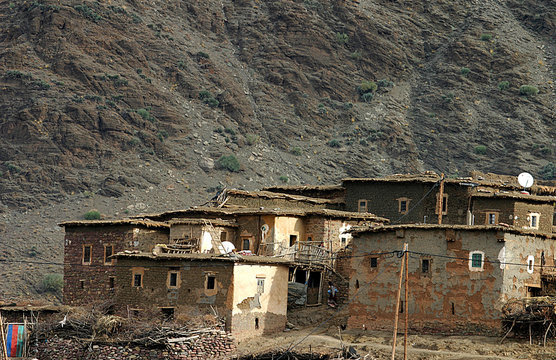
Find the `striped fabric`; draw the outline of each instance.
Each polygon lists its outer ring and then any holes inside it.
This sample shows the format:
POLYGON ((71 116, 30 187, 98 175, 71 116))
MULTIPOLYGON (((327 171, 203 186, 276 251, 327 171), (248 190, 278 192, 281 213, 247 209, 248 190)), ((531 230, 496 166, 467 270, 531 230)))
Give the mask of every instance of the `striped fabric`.
POLYGON ((18 324, 7 324, 7 337, 6 341, 7 345, 7 353, 8 357, 23 357, 25 342, 25 329, 24 325, 18 324))

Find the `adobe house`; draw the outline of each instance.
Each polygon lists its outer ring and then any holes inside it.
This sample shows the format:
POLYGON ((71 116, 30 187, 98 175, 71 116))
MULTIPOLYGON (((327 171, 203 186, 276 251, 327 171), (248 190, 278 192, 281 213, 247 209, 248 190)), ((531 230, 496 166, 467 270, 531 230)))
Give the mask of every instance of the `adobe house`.
POLYGON ((262 191, 272 192, 274 193, 295 195, 313 198, 336 200, 342 202, 345 196, 345 189, 340 185, 277 185, 263 188, 262 191))
POLYGON ((157 243, 168 243, 170 227, 168 224, 146 220, 108 220, 106 221, 74 221, 64 222, 60 224, 65 230, 63 303, 67 305, 87 305, 92 301, 109 299, 113 296, 115 287, 115 261, 111 256, 116 253, 127 249, 145 251, 151 251, 157 243))
POLYGON ((192 317, 215 311, 226 318, 226 330, 232 333, 237 340, 283 331, 286 324, 288 280, 288 269, 291 263, 282 259, 256 256, 232 256, 209 254, 172 254, 155 252, 148 253, 142 252, 132 253, 122 252, 114 255, 118 262, 116 269, 117 288, 116 297, 116 312, 123 315, 144 313, 177 317, 182 316, 192 317))
MULTIPOLYGON (((159 214, 139 215, 143 218, 159 221, 169 221, 172 228, 181 221, 191 221, 197 219, 202 222, 209 223, 216 221, 223 225, 233 225, 235 232, 227 231, 226 238, 240 251, 245 250, 257 255, 279 257, 292 261, 290 276, 291 281, 308 284, 308 304, 319 304, 325 295, 327 281, 326 272, 336 269, 336 254, 344 249, 349 244, 351 237, 348 231, 353 225, 375 225, 387 223, 387 219, 381 218, 369 213, 348 212, 328 209, 293 209, 206 207, 195 207, 187 210, 171 211, 159 214)), ((175 231, 171 230, 172 238, 175 231)), ((340 276, 346 276, 340 272, 340 276)))
POLYGON ((347 211, 371 212, 379 216, 389 218, 392 224, 401 223, 436 223, 440 220, 444 224, 494 224, 503 223, 524 228, 530 228, 547 233, 552 233, 555 204, 554 188, 543 186, 534 186, 530 190, 531 194, 522 192, 515 178, 507 176, 499 176, 495 179, 479 176, 453 179, 443 178, 435 173, 428 172, 423 174, 411 175, 393 175, 381 178, 348 178, 343 180, 343 185, 346 189, 345 203, 347 211))
POLYGON ((465 225, 405 224, 353 230, 352 253, 350 272, 350 298, 348 326, 354 328, 390 328, 393 322, 400 264, 400 258, 391 252, 401 250, 406 242, 410 252, 409 263, 409 316, 411 328, 462 331, 501 330, 502 305, 509 300, 532 296, 547 295, 554 287, 555 243, 553 235, 496 225, 469 226, 465 225))

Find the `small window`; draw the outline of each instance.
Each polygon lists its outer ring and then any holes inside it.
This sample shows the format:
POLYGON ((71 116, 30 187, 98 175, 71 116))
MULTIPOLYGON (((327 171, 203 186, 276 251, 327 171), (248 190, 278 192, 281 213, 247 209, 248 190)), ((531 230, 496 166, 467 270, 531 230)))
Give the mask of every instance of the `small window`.
POLYGON ((437 206, 435 211, 435 215, 439 213, 438 210, 441 205, 442 213, 444 215, 448 214, 447 213, 447 208, 448 194, 444 193, 442 199, 442 203, 440 206, 439 201, 440 201, 439 196, 441 194, 437 193, 437 206))
POLYGON ((178 288, 179 278, 179 272, 177 271, 169 271, 168 276, 167 283, 167 287, 170 288, 178 288))
POLYGON ((421 273, 425 274, 429 274, 431 269, 430 268, 430 259, 421 259, 421 273))
POLYGON ((529 255, 527 261, 527 271, 530 275, 531 274, 534 272, 534 266, 535 260, 533 255, 529 255))
POLYGON ((227 232, 223 231, 220 234, 220 240, 221 242, 226 241, 227 241, 227 232))
POLYGON ((114 289, 115 287, 115 277, 109 277, 109 289, 114 289))
POLYGON ((113 245, 109 244, 105 245, 104 246, 104 265, 109 264, 109 265, 113 264, 113 259, 109 258, 113 255, 113 245))
POLYGON ((290 235, 290 247, 294 245, 297 241, 298 237, 297 235, 290 235))
POLYGON ((91 263, 92 245, 83 245, 82 264, 85 265, 90 265, 91 263))
POLYGON ((399 213, 404 214, 405 214, 408 212, 410 199, 403 197, 405 198, 401 198, 397 199, 398 201, 398 209, 399 213))
POLYGON ((347 244, 347 237, 342 237, 340 238, 341 244, 341 246, 346 246, 347 244))
POLYGON ((80 280, 80 288, 83 289, 85 288, 85 281, 84 280, 80 280))
POLYGON ((132 286, 135 287, 143 287, 143 281, 144 269, 142 268, 134 268, 136 269, 132 269, 132 286))
POLYGON ((215 276, 213 275, 207 275, 206 284, 206 289, 211 290, 211 289, 215 289, 215 276))
POLYGON ((358 199, 358 212, 367 212, 368 210, 368 205, 367 200, 360 199, 359 201, 358 199))
POLYGON ((378 258, 376 257, 371 257, 370 260, 370 267, 372 268, 376 268, 378 265, 378 258))
POLYGON ((306 241, 310 243, 311 242, 313 241, 313 236, 311 235, 307 235, 306 237, 306 241))
POLYGON ((250 239, 248 239, 244 238, 242 241, 242 250, 250 250, 250 239))
POLYGON ((539 219, 540 215, 537 213, 530 213, 529 216, 529 227, 533 229, 538 229, 539 227, 539 219))
POLYGON ((494 225, 498 224, 498 213, 496 212, 488 212, 486 213, 485 224, 491 225, 494 225))
POLYGON ((469 262, 469 269, 472 271, 481 271, 483 270, 484 262, 484 253, 481 251, 474 251, 470 253, 469 262))
POLYGON ((257 293, 261 294, 264 293, 264 285, 265 279, 257 278, 257 293))

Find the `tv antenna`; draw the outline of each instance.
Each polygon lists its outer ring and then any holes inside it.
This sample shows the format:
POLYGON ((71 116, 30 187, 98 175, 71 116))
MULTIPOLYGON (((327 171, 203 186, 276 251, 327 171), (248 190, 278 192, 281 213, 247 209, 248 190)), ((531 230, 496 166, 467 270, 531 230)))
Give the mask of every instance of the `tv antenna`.
POLYGON ((518 175, 518 182, 524 189, 525 191, 528 187, 529 188, 534 184, 534 180, 533 176, 530 173, 524 172, 518 175))

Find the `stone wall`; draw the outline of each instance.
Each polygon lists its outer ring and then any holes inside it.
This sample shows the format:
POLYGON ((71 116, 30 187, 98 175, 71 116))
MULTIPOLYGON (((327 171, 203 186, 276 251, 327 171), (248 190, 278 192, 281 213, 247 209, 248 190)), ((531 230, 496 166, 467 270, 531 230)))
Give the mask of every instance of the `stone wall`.
POLYGON ((190 344, 172 344, 170 349, 149 348, 136 346, 124 346, 83 343, 76 340, 71 340, 54 337, 30 346, 30 355, 42 360, 55 359, 105 360, 126 360, 130 359, 143 360, 156 360, 160 359, 177 360, 230 359, 236 351, 236 347, 233 337, 222 331, 215 330, 214 332, 202 334, 190 344))

